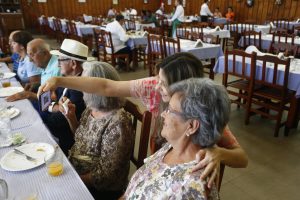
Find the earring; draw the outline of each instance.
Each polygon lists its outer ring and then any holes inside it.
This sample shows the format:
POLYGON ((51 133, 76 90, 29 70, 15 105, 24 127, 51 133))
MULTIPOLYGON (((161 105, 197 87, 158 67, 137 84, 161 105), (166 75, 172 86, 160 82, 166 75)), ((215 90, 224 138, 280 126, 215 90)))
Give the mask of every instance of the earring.
POLYGON ((190 135, 190 133, 186 133, 186 136, 189 137, 190 135))

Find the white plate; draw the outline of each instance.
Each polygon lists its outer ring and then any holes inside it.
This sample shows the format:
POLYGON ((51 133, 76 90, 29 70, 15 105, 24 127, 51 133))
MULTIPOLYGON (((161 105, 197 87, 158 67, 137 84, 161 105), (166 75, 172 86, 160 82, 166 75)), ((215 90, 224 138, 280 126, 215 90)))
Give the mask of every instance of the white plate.
POLYGON ((25 91, 24 90, 24 88, 22 87, 8 87, 4 88, 0 88, 0 97, 5 97, 10 96, 19 92, 25 91))
POLYGON ((13 107, 9 109, 4 109, 0 111, 0 118, 3 117, 10 117, 8 118, 12 119, 19 115, 20 114, 20 110, 16 108, 13 107))
POLYGON ((25 156, 23 155, 16 154, 13 149, 10 151, 1 158, 0 163, 1 167, 5 170, 12 171, 22 171, 32 169, 41 165, 44 164, 44 159, 46 155, 50 155, 54 153, 54 148, 52 145, 45 143, 29 143, 31 144, 26 144, 21 146, 17 148, 28 155, 36 159, 36 161, 31 161, 27 160, 25 156))
POLYGON ((6 79, 14 77, 16 74, 16 73, 11 72, 7 72, 2 74, 5 75, 0 79, 6 79))

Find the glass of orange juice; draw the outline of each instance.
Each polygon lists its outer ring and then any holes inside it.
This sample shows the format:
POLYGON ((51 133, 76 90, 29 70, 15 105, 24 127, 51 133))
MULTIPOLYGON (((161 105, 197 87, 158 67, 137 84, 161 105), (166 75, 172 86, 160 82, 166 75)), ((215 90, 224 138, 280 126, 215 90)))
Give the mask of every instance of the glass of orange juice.
POLYGON ((54 176, 58 176, 62 174, 63 172, 63 153, 59 150, 61 149, 56 149, 53 155, 48 155, 45 157, 45 161, 47 172, 49 175, 54 176))
POLYGON ((6 78, 7 79, 2 79, 1 82, 3 88, 8 87, 12 86, 11 85, 10 79, 6 78))

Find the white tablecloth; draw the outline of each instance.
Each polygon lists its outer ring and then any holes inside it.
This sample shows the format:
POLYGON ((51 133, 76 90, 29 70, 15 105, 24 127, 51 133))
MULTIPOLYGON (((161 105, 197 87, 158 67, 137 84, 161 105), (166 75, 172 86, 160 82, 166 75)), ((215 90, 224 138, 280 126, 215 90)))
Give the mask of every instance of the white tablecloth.
MULTIPOLYGON (((16 172, 12 172, 6 171, 0 168, 0 178, 4 179, 7 182, 9 190, 9 197, 12 198, 21 194, 29 195, 32 194, 37 193, 39 200, 52 200, 56 199, 63 200, 92 200, 93 198, 80 178, 65 156, 63 159, 64 165, 64 173, 57 177, 52 177, 47 174, 45 165, 26 171, 16 172)), ((12 133, 19 132, 25 135, 28 143, 35 142, 44 142, 52 145, 56 144, 51 135, 51 134, 42 121, 28 100, 24 100, 11 103, 21 110, 21 115, 12 120, 12 133), (23 129, 22 126, 22 122, 24 122, 23 129)), ((6 148, 0 148, 0 159, 9 151, 13 149, 13 147, 8 147, 6 148)), ((7 66, 2 62, 0 70, 3 71, 7 71, 7 66)), ((1 98, 1 102, 5 101, 1 98)))

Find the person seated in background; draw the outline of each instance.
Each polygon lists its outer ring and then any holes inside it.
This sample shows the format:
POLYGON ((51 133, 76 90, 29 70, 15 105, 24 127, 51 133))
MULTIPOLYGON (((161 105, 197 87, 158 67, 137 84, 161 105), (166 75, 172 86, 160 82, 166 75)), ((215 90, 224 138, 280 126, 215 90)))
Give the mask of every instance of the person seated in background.
MULTIPOLYGON (((117 15, 114 21, 106 25, 106 31, 111 33, 113 46, 114 46, 114 53, 117 54, 127 54, 129 55, 129 59, 131 62, 132 58, 132 51, 130 47, 125 45, 125 42, 127 42, 129 38, 129 37, 126 33, 125 29, 123 27, 124 23, 125 25, 125 20, 123 15, 117 15)), ((105 50, 109 53, 111 53, 111 49, 106 48, 108 49, 105 50)))
POLYGON ((163 15, 164 13, 164 3, 161 3, 161 5, 159 9, 155 12, 156 14, 163 15))
POLYGON ((27 45, 33 38, 31 34, 29 32, 25 31, 18 31, 12 35, 12 40, 11 45, 12 51, 13 53, 17 53, 19 56, 19 65, 17 70, 17 74, 20 81, 24 86, 28 83, 32 84, 39 83, 40 83, 41 69, 40 69, 32 62, 31 62, 29 57, 27 54, 27 45))
POLYGON ((149 10, 146 10, 146 17, 144 21, 141 23, 154 23, 156 27, 158 25, 157 22, 156 16, 149 10))
MULTIPOLYGON (((59 145, 65 154, 67 155, 69 150, 74 143, 74 137, 67 121, 63 114, 59 110, 59 100, 65 97, 69 99, 72 103, 76 105, 76 116, 78 120, 79 120, 82 113, 85 108, 85 104, 83 98, 83 93, 79 91, 66 88, 58 87, 52 95, 53 101, 46 112, 39 112, 44 122, 50 131, 59 141, 59 145)), ((88 47, 85 45, 75 40, 65 39, 62 44, 59 50, 54 50, 50 51, 51 55, 58 56, 58 61, 61 75, 67 77, 81 76, 83 70, 82 66, 83 62, 88 60, 88 47)))
POLYGON ((234 21, 235 15, 233 11, 232 7, 228 7, 227 14, 226 12, 226 17, 227 21, 234 21))
POLYGON ((133 15, 137 15, 137 10, 135 9, 131 6, 129 10, 130 13, 128 14, 133 15))
POLYGON ((218 18, 222 18, 222 14, 219 9, 219 7, 217 7, 216 9, 215 7, 214 15, 213 13, 214 17, 218 18))
MULTIPOLYGON (((2 58, 0 58, 0 62, 13 63, 12 67, 12 71, 15 73, 17 73, 17 71, 19 63, 19 54, 17 53, 13 53, 11 54, 13 55, 2 58)), ((16 31, 11 32, 9 36, 9 41, 8 41, 10 48, 11 46, 12 41, 12 37, 16 32, 20 31, 18 30, 16 31)))
POLYGON ((112 7, 110 7, 110 9, 108 11, 107 17, 110 18, 112 18, 116 16, 116 10, 112 7))
POLYGON ((213 183, 211 187, 207 188, 207 180, 200 180, 199 178, 204 170, 200 170, 196 172, 192 173, 192 168, 196 163, 195 158, 195 154, 202 149, 213 147, 218 142, 225 127, 229 120, 230 112, 230 100, 224 87, 215 83, 211 80, 207 78, 191 78, 171 85, 170 92, 172 95, 168 106, 161 115, 163 119, 163 126, 161 135, 168 141, 163 147, 153 155, 145 159, 145 164, 134 173, 123 198, 126 199, 209 199, 214 200, 219 199, 217 184, 213 183))
MULTIPOLYGON (((75 142, 69 153, 69 157, 70 161, 88 188, 95 199, 118 199, 123 193, 127 185, 130 165, 130 158, 133 148, 135 137, 133 133, 133 129, 130 115, 122 108, 125 102, 123 98, 117 97, 106 97, 94 94, 84 93, 84 100, 87 106, 82 115, 79 122, 75 114, 76 106, 70 102, 68 105, 68 113, 63 115, 67 118, 75 138, 75 142)), ((94 61, 83 63, 84 71, 82 76, 95 77, 100 77, 117 81, 121 80, 116 70, 107 63, 94 61)), ((64 113, 64 109, 60 110, 64 113)))
POLYGON ((30 58, 30 62, 31 60, 37 67, 41 69, 41 81, 40 83, 28 84, 24 91, 17 93, 6 98, 6 100, 10 102, 13 101, 24 99, 37 100, 37 94, 36 94, 38 87, 40 84, 44 84, 49 78, 56 76, 60 76, 60 69, 58 66, 58 60, 56 56, 50 54, 50 46, 42 39, 34 39, 27 44, 27 54, 30 58))
POLYGON ((141 13, 141 20, 144 21, 147 19, 147 15, 146 10, 142 10, 141 13))

